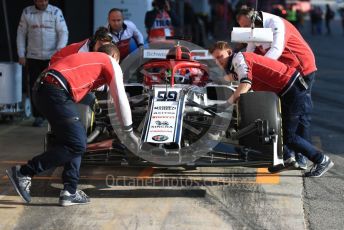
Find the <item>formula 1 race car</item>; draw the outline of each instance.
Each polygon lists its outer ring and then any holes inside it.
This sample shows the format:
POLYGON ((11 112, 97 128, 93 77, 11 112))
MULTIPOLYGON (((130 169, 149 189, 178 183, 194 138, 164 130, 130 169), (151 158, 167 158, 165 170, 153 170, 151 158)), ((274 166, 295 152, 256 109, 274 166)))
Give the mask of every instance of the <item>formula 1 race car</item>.
MULTIPOLYGON (((281 164, 283 151, 280 103, 278 96, 269 92, 251 92, 241 95, 239 102, 235 105, 228 107, 222 106, 237 88, 237 83, 224 82, 223 78, 225 74, 208 53, 208 51, 189 42, 178 40, 169 40, 164 42, 151 44, 149 48, 139 49, 130 55, 121 63, 127 95, 131 106, 134 130, 136 135, 140 137, 139 149, 135 151, 129 146, 125 144, 123 133, 119 133, 116 122, 116 112, 108 93, 95 95, 97 99, 86 105, 79 105, 82 120, 88 133, 88 147, 83 159, 84 163, 91 163, 139 166, 179 166, 183 167, 220 166, 239 166, 260 167, 281 164)), ((47 148, 54 138, 53 132, 49 131, 46 138, 47 148)))

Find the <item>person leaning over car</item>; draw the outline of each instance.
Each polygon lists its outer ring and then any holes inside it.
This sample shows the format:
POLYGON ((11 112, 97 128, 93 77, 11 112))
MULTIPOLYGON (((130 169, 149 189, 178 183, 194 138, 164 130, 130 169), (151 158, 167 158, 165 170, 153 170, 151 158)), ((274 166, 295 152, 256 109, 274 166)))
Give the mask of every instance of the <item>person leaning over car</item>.
MULTIPOLYGON (((233 58, 233 51, 227 42, 223 41, 218 41, 212 45, 209 49, 209 51, 215 59, 216 63, 222 67, 226 74, 229 74, 231 71, 231 60, 229 60, 232 56, 233 58)), ((224 78, 228 81, 232 79, 227 78, 230 77, 226 75, 224 78)))
POLYGON ((102 45, 109 44, 111 43, 113 38, 111 34, 106 27, 99 27, 96 31, 93 36, 89 38, 79 42, 71 44, 61 49, 52 55, 50 60, 50 64, 52 64, 72 54, 83 52, 96 52, 102 45))
MULTIPOLYGON (((29 77, 30 95, 32 95, 32 88, 40 73, 48 66, 51 55, 58 50, 66 46, 68 39, 68 31, 66 23, 62 13, 60 9, 52 5, 50 5, 48 0, 34 0, 34 5, 25 8, 22 13, 17 31, 17 48, 20 65, 27 66, 29 77)), ((36 127, 42 126, 44 120, 35 107, 33 102, 32 105, 32 113, 35 119, 32 125, 36 127)), ((32 103, 32 97, 30 97, 31 101, 32 103)))
POLYGON ((144 43, 144 39, 142 34, 138 29, 134 23, 128 20, 123 20, 123 15, 121 10, 117 8, 114 8, 109 11, 108 16, 108 28, 113 37, 113 41, 117 46, 120 51, 121 56, 120 61, 124 59, 130 52, 130 40, 133 38, 136 43, 137 47, 143 47, 144 43))
MULTIPOLYGON (((84 52, 95 52, 103 45, 112 43, 113 38, 111 34, 106 27, 99 27, 93 36, 80 42, 71 44, 65 47, 53 54, 50 60, 50 65, 72 54, 84 52)), ((91 93, 88 93, 90 94, 84 97, 85 103, 95 96, 91 93)), ((95 91, 107 91, 108 88, 104 85, 100 87, 95 91)))
POLYGON ((35 175, 57 166, 64 166, 62 177, 64 188, 60 193, 59 204, 65 206, 90 203, 90 198, 82 191, 77 189, 81 159, 86 149, 86 132, 80 119, 80 115, 76 105, 88 92, 104 84, 107 84, 114 103, 117 119, 120 123, 122 128, 121 132, 128 143, 132 144, 133 151, 137 151, 138 143, 138 139, 133 132, 131 111, 123 83, 123 73, 118 63, 119 59, 119 52, 117 48, 114 44, 108 44, 99 48, 99 52, 88 52, 73 54, 49 66, 40 76, 34 87, 33 94, 34 102, 40 112, 47 118, 56 137, 56 143, 46 151, 41 154, 34 157, 25 164, 20 166, 15 166, 5 171, 19 195, 27 202, 31 202, 30 190, 31 182, 31 178, 35 175))
MULTIPOLYGON (((278 16, 264 12, 256 11, 250 7, 239 11, 236 17, 238 24, 242 27, 251 27, 253 19, 255 27, 271 28, 273 32, 273 39, 272 43, 266 43, 258 44, 253 42, 249 42, 246 48, 246 52, 254 52, 278 61, 295 68, 299 71, 308 85, 307 93, 307 97, 305 102, 306 110, 300 126, 298 132, 302 137, 310 141, 310 132, 311 114, 313 107, 311 96, 311 92, 317 68, 314 55, 310 47, 297 29, 288 21, 278 16)), ((307 162, 302 155, 296 154, 297 162, 301 169, 307 169, 307 162)), ((286 151, 285 160, 295 160, 290 151, 286 151)))
MULTIPOLYGON (((227 101, 224 106, 229 106, 237 101, 242 93, 246 93, 251 89, 255 91, 268 91, 276 93, 280 97, 282 110, 283 136, 286 146, 294 151, 301 152, 315 164, 309 172, 305 173, 305 176, 312 177, 320 177, 335 164, 328 157, 318 150, 309 142, 297 133, 298 126, 300 126, 301 118, 305 112, 305 102, 307 95, 307 85, 301 75, 296 69, 278 61, 250 52, 239 53, 230 55, 227 59, 231 68, 230 73, 226 76, 228 80, 235 80, 239 81, 238 87, 234 93, 227 101)), ((228 51, 231 52, 231 47, 228 51)), ((272 166, 272 171, 275 169, 272 166)), ((213 47, 213 54, 215 49, 213 47)))

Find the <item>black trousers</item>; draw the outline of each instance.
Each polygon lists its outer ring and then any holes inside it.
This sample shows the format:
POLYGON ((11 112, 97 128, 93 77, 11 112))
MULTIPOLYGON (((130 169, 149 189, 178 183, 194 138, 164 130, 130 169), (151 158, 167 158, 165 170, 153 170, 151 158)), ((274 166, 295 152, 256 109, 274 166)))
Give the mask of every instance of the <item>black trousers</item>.
POLYGON ((49 63, 50 60, 44 60, 32 59, 28 58, 26 63, 28 72, 29 74, 29 81, 30 95, 31 105, 32 115, 35 117, 42 117, 42 116, 38 111, 32 100, 32 89, 35 83, 41 72, 43 72, 44 69, 48 67, 49 63))
POLYGON ((64 189, 73 194, 76 192, 79 179, 79 173, 82 156, 86 150, 87 140, 86 130, 80 120, 79 112, 74 101, 66 90, 58 88, 54 85, 44 84, 38 84, 33 90, 33 100, 36 106, 39 110, 49 122, 55 136, 53 144, 44 152, 32 158, 27 164, 22 166, 21 170, 23 174, 33 176, 55 167, 64 166, 64 170, 62 174, 64 189))

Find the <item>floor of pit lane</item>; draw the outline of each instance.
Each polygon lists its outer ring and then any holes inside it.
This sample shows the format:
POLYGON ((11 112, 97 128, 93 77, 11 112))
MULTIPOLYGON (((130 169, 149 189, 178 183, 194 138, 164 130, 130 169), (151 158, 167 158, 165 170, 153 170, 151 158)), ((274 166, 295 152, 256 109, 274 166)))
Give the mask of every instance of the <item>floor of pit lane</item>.
POLYGON ((11 186, 3 171, 12 165, 24 163, 29 158, 42 151, 43 145, 43 139, 46 128, 36 128, 30 127, 30 121, 19 121, 10 124, 4 123, 0 125, 0 143, 1 149, 0 172, 0 213, 1 219, 0 228, 61 229, 89 228, 115 229, 214 229, 218 228, 233 229, 243 228, 284 229, 288 228, 299 229, 304 229, 304 219, 302 203, 302 179, 298 171, 273 175, 268 173, 266 169, 242 168, 199 168, 195 170, 185 170, 181 168, 134 168, 84 165, 81 169, 80 187, 91 197, 91 203, 87 205, 62 208, 57 205, 59 192, 62 187, 60 179, 62 169, 58 168, 41 175, 35 177, 32 183, 32 203, 24 204, 11 186), (287 221, 292 217, 294 222, 287 221))

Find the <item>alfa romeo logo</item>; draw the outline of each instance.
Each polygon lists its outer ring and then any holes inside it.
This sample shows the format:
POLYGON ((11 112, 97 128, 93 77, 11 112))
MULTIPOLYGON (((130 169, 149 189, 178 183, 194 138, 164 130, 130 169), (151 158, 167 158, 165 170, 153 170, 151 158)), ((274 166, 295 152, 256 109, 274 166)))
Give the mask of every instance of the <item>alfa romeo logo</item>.
POLYGON ((155 141, 156 141, 160 142, 168 140, 168 137, 164 135, 156 135, 151 138, 155 141))

